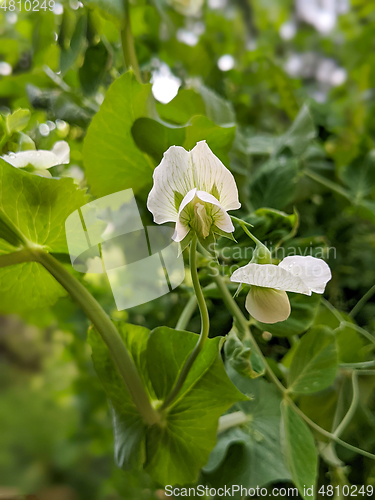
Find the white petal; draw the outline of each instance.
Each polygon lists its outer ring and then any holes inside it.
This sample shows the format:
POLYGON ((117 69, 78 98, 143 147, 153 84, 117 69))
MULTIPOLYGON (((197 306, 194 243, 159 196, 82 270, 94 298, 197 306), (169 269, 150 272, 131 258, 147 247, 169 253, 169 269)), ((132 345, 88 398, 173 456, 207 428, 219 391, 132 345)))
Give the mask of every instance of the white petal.
POLYGON ((284 269, 296 276, 300 277, 313 293, 323 293, 327 282, 331 279, 332 275, 329 266, 324 260, 310 256, 290 256, 285 258, 279 263, 279 267, 284 269))
POLYGON ((170 221, 176 222, 178 218, 178 208, 176 208, 176 196, 181 199, 178 200, 180 204, 182 200, 194 187, 193 170, 191 163, 191 156, 183 147, 177 146, 171 146, 164 154, 162 161, 155 169, 153 175, 154 184, 149 194, 147 202, 147 207, 154 217, 154 221, 159 224, 170 221))
POLYGON ((231 173, 212 152, 205 142, 201 140, 190 153, 180 146, 172 146, 165 153, 160 165, 155 168, 153 176, 154 184, 148 196, 147 207, 153 213, 155 222, 159 224, 170 221, 177 222, 179 205, 184 197, 194 188, 212 195, 217 200, 224 211, 237 209, 241 206, 238 200, 238 192, 234 178, 231 173))
POLYGON ((271 324, 286 320, 289 316, 291 311, 289 299, 285 291, 252 286, 246 298, 245 306, 252 317, 261 322, 271 324))
POLYGON ((250 263, 245 266, 238 269, 231 275, 231 281, 236 282, 254 285, 261 287, 273 288, 277 290, 281 290, 311 295, 310 289, 300 277, 296 276, 280 267, 272 264, 260 264, 250 263))
POLYGON ((181 202, 179 210, 175 228, 175 232, 172 238, 174 241, 179 242, 183 240, 190 230, 188 222, 184 217, 184 213, 183 212, 186 206, 195 198, 197 190, 194 188, 189 191, 181 202))
POLYGON ((37 150, 39 151, 31 150, 15 153, 11 153, 2 157, 6 161, 13 166, 17 168, 24 168, 30 165, 37 169, 46 169, 64 163, 69 163, 69 145, 64 141, 58 141, 51 151, 43 150, 37 150))
POLYGON ((200 191, 204 191, 208 193, 212 193, 218 200, 224 210, 232 210, 240 208, 241 205, 238 199, 238 192, 235 180, 232 174, 214 154, 208 146, 205 141, 199 141, 191 152, 192 159, 192 163, 194 167, 194 173, 195 185, 200 191))
POLYGON ((54 153, 58 162, 57 164, 68 164, 70 161, 70 149, 69 144, 65 141, 59 141, 54 144, 54 145, 51 151, 53 153, 54 153))
POLYGON ((212 205, 211 211, 211 215, 214 223, 218 228, 224 231, 229 233, 234 231, 234 226, 230 217, 227 213, 225 209, 221 206, 218 200, 212 195, 203 191, 197 191, 196 195, 199 199, 212 205))

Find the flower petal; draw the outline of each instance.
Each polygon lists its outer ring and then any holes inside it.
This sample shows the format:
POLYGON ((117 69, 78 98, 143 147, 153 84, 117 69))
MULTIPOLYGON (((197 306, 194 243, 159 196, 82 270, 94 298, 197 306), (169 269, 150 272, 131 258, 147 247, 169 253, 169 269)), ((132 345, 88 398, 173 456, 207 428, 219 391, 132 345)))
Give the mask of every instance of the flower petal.
POLYGON ((231 275, 231 281, 236 282, 254 285, 261 287, 273 288, 277 290, 281 290, 311 295, 310 289, 300 277, 293 274, 278 266, 271 264, 260 264, 250 263, 245 266, 238 269, 231 275))
POLYGON ((148 210, 153 214, 155 222, 159 224, 170 221, 177 222, 178 216, 178 206, 186 195, 195 187, 190 153, 180 146, 171 146, 164 154, 162 161, 155 169, 153 175, 154 184, 148 196, 147 205, 148 210))
POLYGON ((43 150, 31 150, 14 153, 12 153, 1 157, 15 168, 24 168, 30 165, 37 169, 47 169, 54 166, 65 163, 69 163, 69 155, 70 151, 69 146, 65 141, 58 141, 51 151, 43 150))
POLYGON ((224 208, 220 205, 219 201, 212 195, 203 191, 197 191, 196 196, 202 201, 211 204, 211 215, 213 222, 217 227, 225 232, 229 233, 234 231, 235 229, 231 219, 224 208))
POLYGON ((211 194, 217 199, 224 210, 234 210, 240 208, 241 205, 238 199, 238 192, 235 180, 232 174, 214 154, 205 141, 199 141, 191 152, 192 162, 194 169, 194 173, 195 185, 200 191, 204 191, 211 194))
POLYGON ((273 288, 265 288, 254 286, 252 286, 246 298, 245 306, 252 317, 261 322, 271 324, 285 320, 289 317, 291 310, 289 299, 285 291, 272 289, 273 288))
POLYGON ((65 141, 59 141, 54 144, 54 145, 51 151, 55 155, 58 162, 57 164, 68 164, 70 161, 70 149, 69 144, 65 141))
POLYGON ((296 276, 300 277, 313 293, 323 293, 325 289, 326 284, 332 277, 331 271, 328 265, 324 260, 310 256, 290 256, 285 258, 279 263, 279 267, 286 270, 296 276))

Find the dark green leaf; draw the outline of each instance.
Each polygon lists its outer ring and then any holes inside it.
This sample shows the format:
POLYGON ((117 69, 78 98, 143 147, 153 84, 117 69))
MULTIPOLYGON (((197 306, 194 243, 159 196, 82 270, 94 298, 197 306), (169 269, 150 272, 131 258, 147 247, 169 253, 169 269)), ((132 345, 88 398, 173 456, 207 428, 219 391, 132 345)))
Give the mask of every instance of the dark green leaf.
POLYGON ((99 42, 98 44, 90 47, 86 50, 84 62, 79 71, 79 77, 83 90, 88 94, 92 94, 97 88, 105 75, 106 67, 109 55, 106 47, 103 42, 99 42))
POLYGON ((266 207, 281 210, 285 208, 288 204, 292 202, 297 182, 298 174, 298 162, 293 159, 284 157, 282 158, 275 158, 262 165, 256 172, 250 185, 250 200, 255 208, 266 207))

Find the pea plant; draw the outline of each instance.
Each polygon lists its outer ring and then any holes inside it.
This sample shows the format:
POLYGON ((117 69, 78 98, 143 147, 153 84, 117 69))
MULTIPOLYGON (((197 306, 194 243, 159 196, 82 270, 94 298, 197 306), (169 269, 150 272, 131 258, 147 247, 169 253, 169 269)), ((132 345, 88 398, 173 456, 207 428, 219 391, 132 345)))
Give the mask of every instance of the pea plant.
MULTIPOLYGON (((89 321, 87 340, 91 348, 93 365, 106 395, 113 428, 114 459, 117 466, 135 475, 145 470, 155 487, 207 485, 213 487, 239 485, 248 490, 262 486, 270 493, 273 484, 295 485, 301 498, 323 498, 328 491, 338 499, 355 484, 363 497, 373 495, 374 451, 374 338, 371 299, 375 289, 368 279, 373 279, 374 157, 371 147, 335 171, 319 132, 319 115, 313 103, 297 98, 281 128, 275 125, 273 136, 249 128, 253 104, 246 104, 248 114, 241 112, 241 99, 235 94, 232 102, 202 84, 186 84, 167 105, 154 99, 148 65, 137 60, 147 56, 134 43, 130 17, 134 5, 91 1, 78 21, 68 49, 61 40, 60 72, 46 69, 51 88, 40 91, 34 83, 29 85, 30 110, 22 99, 1 115, 0 204, 0 307, 3 314, 31 315, 47 309, 57 311, 66 294, 89 321), (112 294, 104 273, 100 283, 89 271, 78 273, 71 258, 66 221, 90 202, 130 189, 135 193, 138 209, 145 224, 171 226, 171 238, 186 266, 184 283, 165 296, 124 312, 108 306, 112 294), (53 142, 40 142, 34 132, 45 100, 51 119, 63 105, 76 115, 60 120, 53 142), (94 18, 106 24, 97 41, 87 30, 88 47, 80 64, 75 45, 82 23, 95 25, 94 18), (119 71, 106 59, 98 71, 91 59, 105 52, 111 58, 124 57, 126 71, 119 71), (107 38, 110 23, 120 23, 120 43, 115 52, 107 38), (363 294, 359 286, 364 262, 370 262, 363 294), (80 89, 74 92, 67 85, 75 86, 74 65, 79 66, 80 89), (352 476, 353 464, 359 464, 369 474, 352 476), (360 292, 345 303, 343 297, 351 286, 360 292), (104 102, 93 99, 100 85, 104 102)), ((164 8, 147 6, 149 15, 160 15, 167 27, 172 22, 164 8)), ((177 1, 173 16, 193 15, 177 1)), ((70 328, 60 314, 55 316, 64 329, 70 328)), ((282 71, 263 61, 282 79, 282 71)), ((197 10, 203 6, 191 2, 189 8, 197 10)), ((146 17, 135 27, 139 34, 146 17)), ((236 490, 234 497, 245 497, 236 490)))

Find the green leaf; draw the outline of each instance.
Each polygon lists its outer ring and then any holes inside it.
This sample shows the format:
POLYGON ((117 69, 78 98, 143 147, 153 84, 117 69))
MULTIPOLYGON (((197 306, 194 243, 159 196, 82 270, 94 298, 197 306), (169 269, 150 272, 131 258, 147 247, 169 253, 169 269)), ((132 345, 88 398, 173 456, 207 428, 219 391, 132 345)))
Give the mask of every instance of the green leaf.
POLYGON ((190 150, 195 146, 198 141, 205 140, 214 153, 225 163, 229 164, 228 153, 234 139, 235 127, 221 127, 215 124, 207 118, 203 116, 194 116, 188 124, 183 127, 168 124, 149 118, 140 118, 135 121, 131 131, 135 142, 140 149, 160 162, 165 151, 172 145, 183 146, 186 150, 190 150))
POLYGON ((16 132, 21 132, 27 125, 29 121, 31 114, 28 109, 19 109, 14 112, 10 114, 5 117, 6 129, 9 136, 16 132))
POLYGON ((343 168, 339 171, 340 178, 349 189, 355 201, 357 202, 368 195, 373 191, 375 182, 375 158, 372 152, 366 155, 362 155, 356 159, 347 166, 343 168))
POLYGON ((302 337, 292 360, 289 373, 288 382, 288 391, 293 393, 302 394, 317 392, 326 388, 332 384, 336 376, 338 365, 338 357, 335 340, 334 336, 331 329, 325 326, 316 326, 302 337))
POLYGON ((318 312, 321 296, 315 293, 310 296, 300 294, 288 293, 291 305, 291 314, 286 321, 274 324, 266 324, 258 322, 255 324, 263 331, 267 331, 278 337, 297 335, 307 331, 313 323, 318 312))
POLYGON ((215 123, 219 125, 224 125, 233 124, 236 122, 236 118, 234 110, 232 104, 228 101, 209 88, 202 85, 199 89, 199 92, 203 99, 205 105, 206 113, 207 117, 215 123))
POLYGON ((284 157, 282 158, 274 158, 265 163, 255 172, 250 185, 250 198, 252 203, 255 208, 266 207, 281 210, 285 208, 293 199, 298 178, 298 162, 293 159, 284 157))
MULTIPOLYGON (((125 469, 140 468, 145 460, 145 426, 113 362, 109 352, 100 335, 92 327, 89 331, 88 339, 92 349, 92 356, 95 369, 112 404, 111 409, 115 442, 115 459, 117 466, 125 469)), ((122 338, 134 360, 151 397, 156 399, 145 373, 147 341, 150 333, 148 329, 134 325, 117 323, 116 325, 122 338)))
POLYGON ((201 140, 206 140, 208 144, 216 156, 227 166, 229 165, 229 160, 228 153, 234 140, 236 127, 235 126, 227 127, 220 127, 204 116, 197 116, 192 118, 190 125, 186 130, 186 137, 183 145, 185 149, 190 150, 201 140))
POLYGON ((139 148, 154 158, 159 163, 161 160, 165 151, 170 147, 174 145, 182 145, 185 139, 186 131, 184 127, 170 126, 153 119, 144 117, 146 118, 140 118, 135 121, 131 131, 135 142, 139 148))
POLYGON ((84 4, 97 7, 105 14, 118 23, 123 19, 125 14, 123 0, 84 0, 84 4))
MULTIPOLYGON (((65 221, 70 213, 87 202, 85 192, 79 189, 72 179, 66 178, 59 179, 47 178, 31 174, 15 168, 0 159, 0 239, 0 253, 9 253, 13 251, 23 243, 27 242, 39 245, 50 251, 58 253, 68 253, 65 235, 65 221)), ((20 312, 24 310, 51 305, 61 296, 65 293, 63 289, 41 265, 34 263, 25 263, 0 269, 0 309, 4 312, 20 312)))
POLYGON ((305 104, 301 109, 290 127, 286 133, 278 137, 267 135, 256 135, 247 139, 246 144, 246 149, 249 154, 256 155, 271 155, 276 156, 281 153, 284 148, 289 148, 294 156, 301 156, 306 150, 316 136, 316 132, 313 120, 308 108, 305 104))
POLYGON ((194 115, 205 115, 205 105, 201 96, 193 89, 181 89, 173 100, 166 104, 156 102, 156 108, 161 119, 165 120, 171 123, 182 125, 186 124, 194 115))
POLYGON ((148 103, 151 97, 151 84, 141 85, 136 79, 132 71, 128 71, 114 82, 109 89, 99 111, 94 117, 85 138, 83 150, 83 157, 87 179, 93 193, 98 196, 103 196, 121 190, 129 188, 137 190, 151 182, 154 164, 151 158, 146 154, 139 150, 133 138, 131 131, 133 124, 137 118, 148 116, 148 103))
MULTIPOLYGON (((210 452, 215 445, 218 420, 221 414, 236 402, 248 399, 234 387, 226 374, 219 352, 222 338, 208 339, 193 366, 179 393, 165 414, 165 422, 160 426, 156 425, 142 430, 139 413, 133 404, 113 364, 106 346, 93 329, 90 333, 90 340, 93 350, 94 365, 114 408, 115 422, 120 424, 115 428, 117 458, 118 464, 123 467, 133 467, 142 465, 158 484, 187 484, 197 480, 200 468, 207 462, 210 452)), ((165 327, 160 327, 149 333, 147 329, 127 324, 121 324, 119 330, 142 376, 151 398, 157 406, 175 384, 184 362, 196 344, 198 338, 197 334, 178 331, 165 327)))
MULTIPOLYGON (((219 434, 217 445, 211 453, 208 463, 203 469, 203 477, 207 483, 217 488, 225 486, 240 485, 247 489, 261 487, 273 482, 290 480, 290 474, 286 466, 282 452, 280 436, 281 416, 280 406, 281 398, 275 386, 262 379, 252 380, 243 377, 231 370, 230 375, 232 380, 242 392, 246 392, 252 395, 252 401, 238 403, 234 409, 242 411, 248 416, 248 422, 219 434)), ((238 492, 236 498, 243 498, 238 492)))
POLYGON ((67 45, 67 48, 63 47, 60 54, 60 66, 62 74, 66 73, 77 60, 84 48, 86 39, 87 19, 86 15, 82 15, 78 20, 72 37, 70 41, 67 45))
MULTIPOLYGON (((152 381, 156 395, 159 400, 164 400, 170 392, 176 379, 195 344, 194 343, 197 339, 188 332, 182 331, 176 331, 166 327, 159 327, 152 331, 148 340, 147 361, 149 375, 152 381), (169 342, 173 331, 174 342, 169 342)), ((179 393, 179 398, 187 391, 191 388, 191 383, 195 383, 211 365, 216 359, 223 341, 223 337, 217 337, 210 341, 205 349, 200 353, 179 393)))
POLYGON ((287 461, 292 478, 300 493, 303 498, 311 500, 316 498, 315 491, 315 486, 317 478, 318 458, 313 436, 307 425, 299 415, 294 410, 287 401, 283 401, 281 405, 282 418, 284 431, 283 445, 287 461), (314 496, 307 496, 307 489, 312 487, 314 488, 314 496))
POLYGON ((295 156, 299 156, 303 154, 312 141, 316 136, 316 132, 313 120, 308 107, 304 105, 299 112, 288 131, 284 135, 280 137, 277 149, 279 153, 284 147, 289 147, 292 152, 295 156))
POLYGON ((83 89, 87 94, 91 94, 96 91, 104 76, 106 71, 107 62, 109 56, 108 51, 104 43, 100 41, 98 44, 90 47, 86 50, 84 62, 82 66, 80 67, 78 72, 80 81, 83 89))

